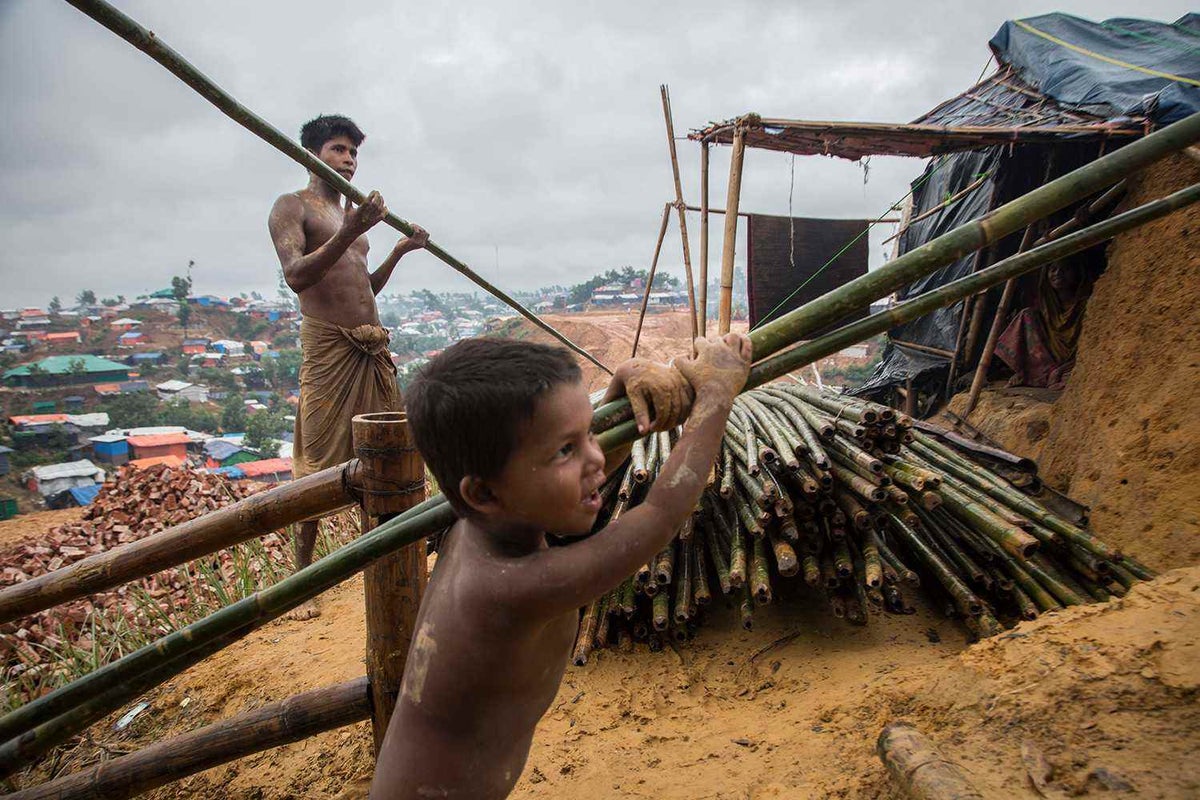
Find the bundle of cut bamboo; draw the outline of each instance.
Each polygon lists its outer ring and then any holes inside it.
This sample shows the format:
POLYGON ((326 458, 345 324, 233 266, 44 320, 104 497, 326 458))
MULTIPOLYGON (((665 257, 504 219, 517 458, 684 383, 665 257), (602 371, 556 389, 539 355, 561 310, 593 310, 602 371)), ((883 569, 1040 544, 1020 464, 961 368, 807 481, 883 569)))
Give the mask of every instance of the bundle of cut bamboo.
MULTIPOLYGON (((773 602, 776 580, 797 577, 824 595, 834 616, 865 625, 871 612, 914 613, 908 594, 921 585, 977 637, 1002 631, 1000 619, 1030 619, 1047 610, 1121 595, 1137 580, 1153 577, 1149 570, 1048 508, 937 435, 936 430, 885 406, 789 382, 771 384, 741 395, 734 404, 721 451, 700 504, 663 551, 618 587, 583 610, 573 661, 582 666, 593 649, 613 645, 626 650, 641 640, 657 651, 666 637, 689 639, 705 607, 722 594, 740 607, 742 624, 751 627, 756 607, 773 602)), ((670 451, 674 436, 659 432, 634 443, 629 462, 610 479, 598 530, 640 502, 670 451)))

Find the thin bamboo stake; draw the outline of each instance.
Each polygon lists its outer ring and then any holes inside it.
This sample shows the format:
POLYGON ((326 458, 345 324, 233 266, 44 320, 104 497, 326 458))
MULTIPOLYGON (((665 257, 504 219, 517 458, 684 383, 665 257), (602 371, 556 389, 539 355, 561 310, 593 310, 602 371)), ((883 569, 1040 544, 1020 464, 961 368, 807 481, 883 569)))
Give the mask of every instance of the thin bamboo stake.
POLYGON ((129 798, 202 771, 255 753, 294 742, 365 719, 371 714, 367 680, 365 676, 352 681, 307 692, 249 711, 86 769, 6 796, 10 800, 73 800, 77 798, 129 798))
MULTIPOLYGON (((243 106, 153 33, 103 0, 66 0, 73 6, 156 61, 233 120, 294 161, 320 177, 353 203, 362 204, 366 195, 318 158, 261 118, 243 106)), ((430 240, 425 250, 493 296, 507 305, 570 349, 611 375, 612 371, 593 356, 459 260, 430 240)), ((414 229, 411 223, 390 211, 383 222, 410 237, 414 229)))
POLYGON ((718 334, 723 335, 729 332, 731 321, 734 260, 736 245, 737 225, 745 147, 744 133, 740 125, 735 131, 733 140, 728 184, 721 271, 720 300, 718 319, 718 334))
POLYGON ((668 88, 664 83, 660 89, 675 191, 675 206, 677 210, 679 227, 682 243, 682 250, 691 316, 691 335, 693 340, 700 335, 698 326, 696 296, 691 262, 689 238, 687 233, 686 218, 673 126, 673 119, 668 88))
POLYGON ((650 295, 662 246, 664 241, 668 223, 671 204, 666 202, 663 209, 662 219, 644 292, 631 354, 631 358, 636 357, 638 346, 650 295))
POLYGON ((698 325, 701 336, 707 336, 708 265, 709 266, 709 175, 710 144, 705 140, 701 145, 700 161, 701 165, 700 248, 700 270, 698 308, 698 325))

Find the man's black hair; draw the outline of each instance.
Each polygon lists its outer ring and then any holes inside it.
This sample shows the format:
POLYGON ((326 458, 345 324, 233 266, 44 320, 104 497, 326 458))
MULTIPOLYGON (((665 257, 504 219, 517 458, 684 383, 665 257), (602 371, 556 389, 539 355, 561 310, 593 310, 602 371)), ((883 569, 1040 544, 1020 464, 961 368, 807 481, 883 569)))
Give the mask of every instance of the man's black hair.
POLYGON ((341 135, 347 136, 357 148, 365 138, 365 135, 353 121, 347 117, 340 115, 321 115, 304 124, 301 129, 300 140, 303 147, 314 153, 319 154, 323 145, 331 139, 341 135))
POLYGON ((556 386, 579 381, 583 377, 570 352, 563 348, 518 341, 484 338, 463 340, 451 346, 423 367, 405 393, 405 406, 415 443, 449 503, 461 517, 472 511, 458 492, 462 477, 496 478, 518 446, 523 426, 532 417, 538 399, 556 386))

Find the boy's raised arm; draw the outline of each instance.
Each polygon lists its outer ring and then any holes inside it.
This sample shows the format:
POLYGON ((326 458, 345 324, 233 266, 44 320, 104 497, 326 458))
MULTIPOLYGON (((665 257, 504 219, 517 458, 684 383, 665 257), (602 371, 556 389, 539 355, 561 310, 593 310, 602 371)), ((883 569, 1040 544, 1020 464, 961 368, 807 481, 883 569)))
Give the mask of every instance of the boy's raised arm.
POLYGON ((541 551, 526 561, 530 571, 517 580, 513 588, 541 614, 554 615, 583 605, 611 589, 666 546, 699 500, 719 448, 733 400, 745 384, 751 361, 751 343, 743 334, 728 334, 723 338, 696 339, 696 357, 677 361, 675 366, 695 390, 695 401, 680 438, 644 501, 594 536, 569 546, 541 551))

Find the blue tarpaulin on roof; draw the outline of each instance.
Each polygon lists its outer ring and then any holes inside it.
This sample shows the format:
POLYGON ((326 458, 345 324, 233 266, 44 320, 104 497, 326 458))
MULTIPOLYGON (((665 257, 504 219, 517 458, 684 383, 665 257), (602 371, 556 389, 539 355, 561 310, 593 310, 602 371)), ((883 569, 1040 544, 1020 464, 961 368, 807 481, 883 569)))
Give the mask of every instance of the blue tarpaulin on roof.
POLYGON ((227 467, 221 467, 211 471, 212 473, 219 474, 231 479, 240 479, 245 478, 245 474, 238 466, 231 466, 227 467))
POLYGON ((92 503, 103 485, 98 483, 92 485, 75 487, 68 490, 74 501, 80 506, 85 506, 92 503))
POLYGON ((1125 18, 1094 22, 1065 14, 1052 14, 1005 22, 989 43, 999 60, 1013 66, 1023 80, 1060 103, 1104 117, 1145 116, 1161 126, 1200 111, 1200 14, 1187 14, 1174 23, 1125 18))

